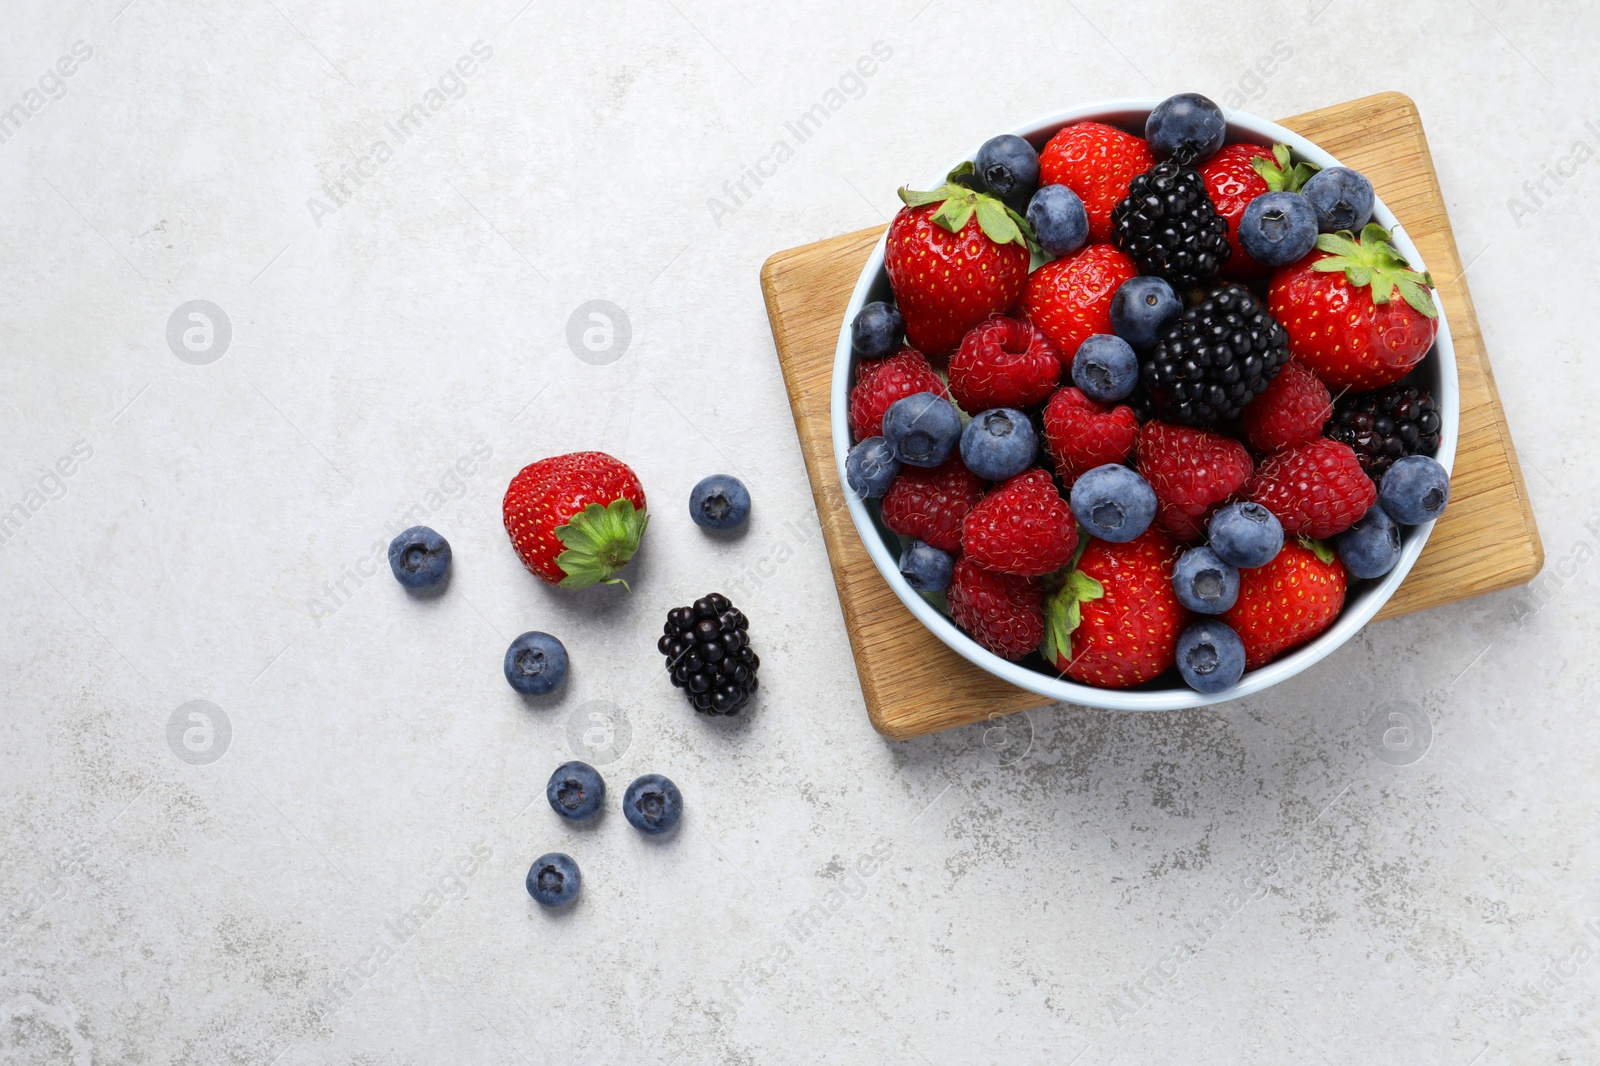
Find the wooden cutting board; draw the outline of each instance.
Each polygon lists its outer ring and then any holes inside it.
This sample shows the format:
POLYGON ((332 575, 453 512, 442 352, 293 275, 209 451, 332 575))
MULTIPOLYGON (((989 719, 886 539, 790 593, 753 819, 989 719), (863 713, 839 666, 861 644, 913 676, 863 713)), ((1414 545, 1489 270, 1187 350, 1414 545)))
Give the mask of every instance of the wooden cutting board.
MULTIPOLYGON (((1482 340, 1419 114, 1408 96, 1384 93, 1282 121, 1370 178, 1426 259, 1450 322, 1460 371, 1460 435, 1452 482, 1452 500, 1414 569, 1377 618, 1391 617, 1528 582, 1542 567, 1543 549, 1482 340)), ((764 264, 761 277, 766 304, 869 715, 875 728, 890 738, 904 739, 1054 702, 996 679, 947 648, 912 616, 878 573, 849 517, 833 456, 829 410, 832 364, 843 313, 862 267, 883 226, 777 253, 764 264)))

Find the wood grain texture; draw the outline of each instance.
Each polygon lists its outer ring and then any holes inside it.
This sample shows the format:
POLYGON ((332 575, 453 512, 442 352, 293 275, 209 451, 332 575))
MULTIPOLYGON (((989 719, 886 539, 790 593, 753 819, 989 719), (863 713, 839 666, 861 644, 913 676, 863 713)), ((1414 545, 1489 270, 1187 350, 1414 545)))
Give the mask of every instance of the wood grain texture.
MULTIPOLYGON (((1450 505, 1409 577, 1377 617, 1391 617, 1528 582, 1542 568, 1543 550, 1494 382, 1419 115, 1411 99, 1396 93, 1384 93, 1287 119, 1282 122, 1368 176, 1426 259, 1450 323, 1459 365, 1461 402, 1460 431, 1450 505)), ((911 615, 877 572, 850 519, 833 457, 829 408, 833 356, 842 316, 862 266, 884 228, 877 227, 773 255, 763 267, 761 285, 872 725, 889 738, 904 739, 1054 702, 1000 681, 949 650, 911 615)))

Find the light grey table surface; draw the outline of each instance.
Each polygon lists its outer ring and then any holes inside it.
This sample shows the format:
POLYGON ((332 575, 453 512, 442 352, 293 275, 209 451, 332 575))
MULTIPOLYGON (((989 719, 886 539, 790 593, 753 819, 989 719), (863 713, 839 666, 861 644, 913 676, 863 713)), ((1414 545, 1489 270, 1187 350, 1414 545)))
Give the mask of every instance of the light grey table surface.
POLYGON ((121 0, 5 3, 0 18, 0 571, 5 621, 0 678, 0 1060, 9 1063, 1445 1063, 1600 1061, 1596 555, 1600 552, 1595 365, 1600 12, 1576 3, 1055 4, 833 3, 777 6, 667 0, 615 4, 121 0), (1376 625, 1321 665, 1270 693, 1208 711, 1146 717, 1057 708, 897 745, 868 728, 760 297, 756 272, 773 251, 884 221, 895 193, 1000 128, 1082 100, 1192 90, 1274 117, 1396 88, 1420 105, 1550 560, 1540 585, 1376 625), (644 479, 655 516, 627 591, 553 591, 522 572, 499 524, 503 485, 533 458, 589 447, 625 457, 644 479), (747 608, 764 665, 758 709, 734 726, 697 719, 661 675, 654 642, 666 609, 718 588, 747 608), (550 769, 574 755, 600 763, 615 796, 634 775, 660 770, 682 785, 688 812, 675 838, 646 841, 612 809, 592 828, 560 826, 541 796, 550 769), (376 551, 405 516, 436 526, 455 545, 455 579, 441 599, 408 600, 376 551), (500 677, 507 640, 534 627, 560 634, 575 662, 561 698, 530 707, 500 677), (739 474, 756 498, 747 536, 712 540, 686 519, 690 485, 716 470, 739 474), (576 856, 586 887, 571 914, 542 914, 522 889, 528 862, 548 849, 576 856), (801 140, 789 125, 820 103, 829 117, 801 140))

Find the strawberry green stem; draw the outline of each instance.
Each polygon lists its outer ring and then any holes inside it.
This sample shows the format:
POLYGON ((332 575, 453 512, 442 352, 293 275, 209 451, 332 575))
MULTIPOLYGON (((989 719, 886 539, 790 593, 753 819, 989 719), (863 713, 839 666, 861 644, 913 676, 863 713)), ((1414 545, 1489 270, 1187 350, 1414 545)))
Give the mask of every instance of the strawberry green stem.
POLYGON ((931 220, 952 233, 958 233, 975 214, 981 231, 998 245, 1014 243, 1030 249, 1034 242, 1032 229, 1027 220, 996 197, 965 184, 975 173, 975 165, 969 160, 951 171, 945 184, 932 191, 916 191, 904 186, 899 191, 900 200, 910 207, 939 204, 931 220))
POLYGON ((599 582, 622 583, 611 576, 629 561, 637 549, 648 521, 648 513, 637 509, 627 498, 619 498, 607 506, 591 503, 554 532, 565 549, 555 560, 567 576, 559 583, 565 588, 584 588, 599 582))
POLYGON ((1406 260, 1392 244, 1390 232, 1376 223, 1369 223, 1358 238, 1347 231, 1334 234, 1324 233, 1317 238, 1316 247, 1329 255, 1312 264, 1312 269, 1321 272, 1343 272, 1348 282, 1357 289, 1370 287, 1373 304, 1382 305, 1390 303, 1396 290, 1406 303, 1425 317, 1434 318, 1438 313, 1429 289, 1433 284, 1429 275, 1412 270, 1406 260))

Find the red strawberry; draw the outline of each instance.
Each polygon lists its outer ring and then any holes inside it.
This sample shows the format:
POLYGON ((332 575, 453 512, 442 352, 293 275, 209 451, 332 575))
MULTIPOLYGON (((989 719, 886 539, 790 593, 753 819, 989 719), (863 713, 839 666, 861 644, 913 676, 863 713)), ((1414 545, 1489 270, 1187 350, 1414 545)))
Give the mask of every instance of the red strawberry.
POLYGON ((1241 418, 1249 444, 1260 452, 1272 452, 1317 438, 1332 414, 1332 403, 1329 391, 1319 378, 1302 364, 1292 359, 1285 364, 1266 390, 1244 408, 1241 418))
POLYGON ((1344 566, 1327 546, 1310 538, 1289 539, 1274 560, 1260 567, 1240 570, 1241 588, 1235 604, 1221 617, 1240 637, 1246 650, 1246 668, 1252 670, 1266 664, 1285 651, 1305 643, 1320 634, 1343 609, 1347 581, 1344 566))
POLYGON ((1109 407, 1092 400, 1074 386, 1057 390, 1044 410, 1042 419, 1046 447, 1055 462, 1058 475, 1070 487, 1081 474, 1100 465, 1123 462, 1132 452, 1139 434, 1139 425, 1133 410, 1126 404, 1109 407))
POLYGON ((1009 479, 988 495, 966 515, 960 544, 965 557, 984 569, 1025 577, 1038 577, 1057 571, 1070 561, 1078 542, 1077 522, 1067 502, 1061 497, 1048 471, 1035 467, 1009 479))
POLYGON ((954 456, 940 467, 929 469, 905 466, 895 477, 881 502, 880 515, 883 522, 893 532, 919 539, 948 553, 960 550, 963 522, 968 513, 984 496, 985 483, 966 469, 958 456, 954 456))
POLYGON ((1158 504, 1157 519, 1161 526, 1184 541, 1199 539, 1212 512, 1245 485, 1252 472, 1252 460, 1241 442, 1204 430, 1152 421, 1142 427, 1138 443, 1138 469, 1156 493, 1158 504))
POLYGON ((1132 541, 1120 545, 1091 539, 1062 587, 1045 600, 1046 633, 1040 653, 1059 670, 1079 682, 1109 688, 1125 688, 1148 681, 1174 666, 1177 641, 1187 615, 1171 585, 1172 565, 1182 547, 1158 529, 1150 528, 1132 541))
POLYGON ((957 404, 971 414, 998 407, 1025 408, 1043 402, 1055 387, 1062 372, 1061 354, 1043 332, 1027 322, 1001 316, 996 316, 968 331, 948 366, 949 389, 957 404))
POLYGON ((955 350, 968 330, 995 314, 1005 312, 1016 300, 1026 282, 1030 260, 1028 223, 998 199, 956 183, 955 179, 972 169, 970 162, 952 173, 950 182, 933 192, 916 192, 902 187, 899 194, 905 205, 890 223, 885 250, 885 267, 905 325, 908 344, 930 355, 943 355, 955 350))
POLYGON ((1421 361, 1433 343, 1438 329, 1437 310, 1429 290, 1433 283, 1427 274, 1414 272, 1390 242, 1390 234, 1380 226, 1370 223, 1356 241, 1348 233, 1319 235, 1316 251, 1273 275, 1268 292, 1270 312, 1288 331, 1291 352, 1334 390, 1370 391, 1397 381, 1421 361))
POLYGON ((514 548, 528 570, 546 582, 580 589, 600 581, 615 582, 611 575, 625 565, 637 549, 648 520, 645 496, 640 480, 626 464, 602 452, 578 452, 543 459, 523 468, 510 482, 503 500, 503 522, 514 548))
POLYGON ((1222 276, 1237 279, 1263 278, 1270 270, 1253 260, 1244 250, 1238 238, 1239 223, 1248 204, 1258 196, 1270 191, 1298 191, 1317 168, 1307 163, 1291 164, 1288 146, 1278 144, 1271 148, 1247 143, 1235 143, 1224 147, 1200 168, 1201 178, 1218 213, 1227 222, 1229 242, 1233 251, 1222 267, 1222 276))
POLYGON ((957 560, 946 596, 952 620, 984 648, 1010 661, 1019 661, 1039 645, 1045 630, 1041 593, 1036 581, 983 570, 964 557, 957 560))
POLYGON ((856 442, 881 434, 883 417, 894 402, 907 396, 922 392, 932 392, 940 396, 949 396, 945 385, 922 354, 912 348, 902 348, 897 354, 880 361, 862 360, 858 362, 855 384, 850 395, 850 425, 856 442))
POLYGON ((1355 452, 1344 443, 1322 437, 1281 451, 1265 458, 1244 491, 1247 497, 1277 515, 1287 535, 1302 534, 1317 538, 1329 538, 1347 529, 1362 517, 1376 500, 1377 488, 1366 475, 1355 452))
POLYGON ((1029 320, 1045 332, 1061 353, 1064 366, 1069 367, 1080 345, 1090 336, 1097 333, 1112 333, 1110 307, 1117 289, 1126 281, 1138 274, 1138 269, 1128 256, 1110 244, 1092 244, 1071 255, 1054 260, 1033 273, 1028 279, 1022 305, 1029 320))
POLYGON ((1097 243, 1109 242, 1111 231, 1111 214, 1116 205, 1127 196, 1130 180, 1153 166, 1156 161, 1144 139, 1099 122, 1081 122, 1064 127, 1053 136, 1040 153, 1041 184, 1064 184, 1074 191, 1084 203, 1089 221, 1089 241, 1097 243))

